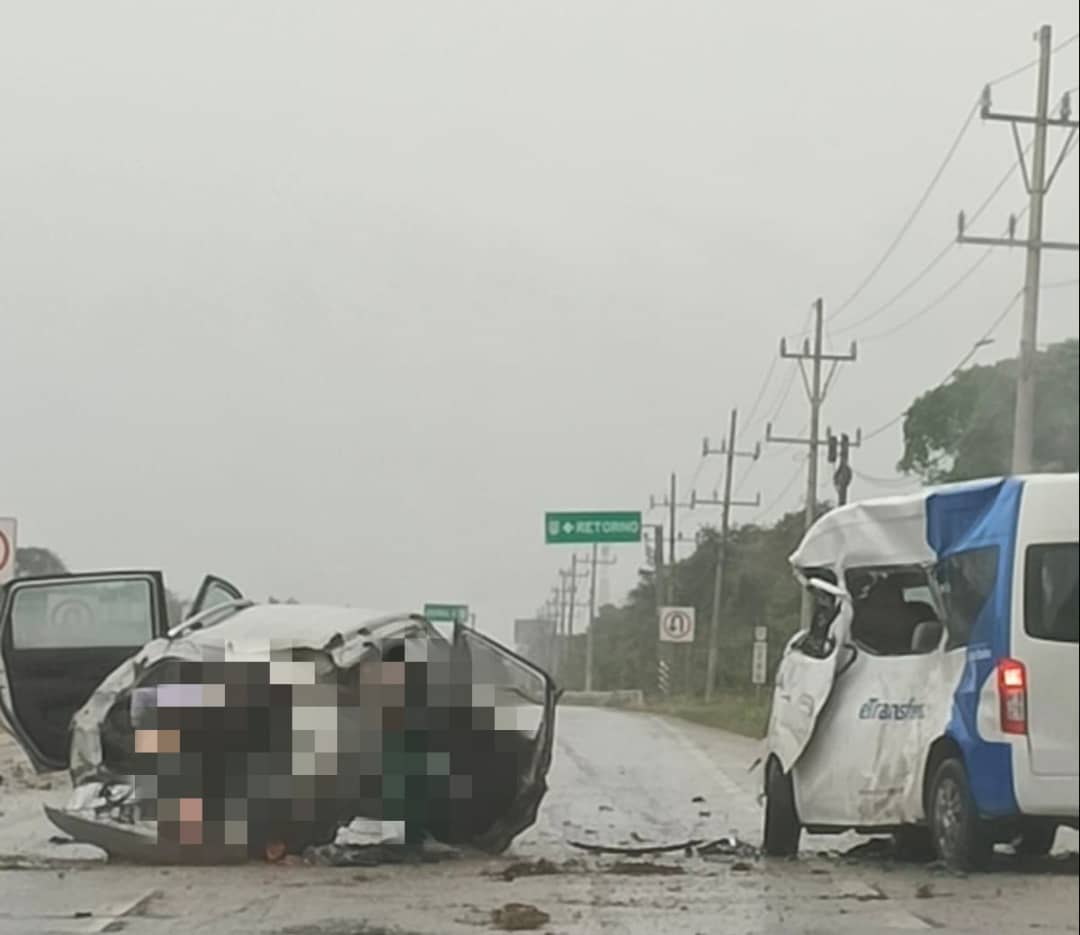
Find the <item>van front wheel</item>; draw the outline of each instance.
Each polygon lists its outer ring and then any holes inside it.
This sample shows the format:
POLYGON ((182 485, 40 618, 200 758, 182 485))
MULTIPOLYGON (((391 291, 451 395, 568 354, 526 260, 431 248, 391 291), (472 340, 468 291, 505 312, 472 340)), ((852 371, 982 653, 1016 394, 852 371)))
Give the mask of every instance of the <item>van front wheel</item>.
POLYGON ((993 841, 979 817, 962 762, 955 758, 947 758, 940 763, 934 775, 929 793, 929 824, 936 854, 951 868, 962 871, 987 869, 992 861, 993 841))
POLYGON ((802 830, 795 805, 793 787, 790 773, 785 774, 777 760, 771 759, 768 764, 766 778, 766 796, 764 826, 764 850, 768 856, 793 856, 797 854, 802 830))

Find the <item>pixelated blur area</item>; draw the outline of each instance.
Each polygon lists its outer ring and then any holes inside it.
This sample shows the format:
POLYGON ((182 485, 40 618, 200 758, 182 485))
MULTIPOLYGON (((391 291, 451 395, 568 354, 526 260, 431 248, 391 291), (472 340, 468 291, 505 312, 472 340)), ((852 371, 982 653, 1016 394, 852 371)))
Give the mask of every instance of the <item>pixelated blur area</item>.
POLYGON ((338 830, 356 818, 374 819, 399 830, 404 843, 420 843, 428 837, 454 845, 481 838, 499 818, 509 813, 535 765, 535 753, 547 702, 547 683, 528 669, 511 666, 485 643, 409 638, 379 647, 348 668, 338 668, 327 653, 270 646, 269 659, 164 660, 147 673, 129 694, 130 741, 113 745, 112 769, 130 774, 141 820, 156 822, 159 843, 211 852, 244 850, 251 857, 300 851, 307 845, 332 842, 338 830))

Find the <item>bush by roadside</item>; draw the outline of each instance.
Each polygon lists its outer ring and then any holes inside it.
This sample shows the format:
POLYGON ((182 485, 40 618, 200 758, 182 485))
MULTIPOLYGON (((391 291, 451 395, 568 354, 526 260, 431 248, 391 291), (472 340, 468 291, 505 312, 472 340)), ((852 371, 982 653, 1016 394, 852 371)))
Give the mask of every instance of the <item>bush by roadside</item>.
POLYGON ((666 700, 650 699, 642 709, 656 713, 665 714, 757 739, 763 737, 766 731, 770 700, 770 693, 764 691, 757 697, 753 693, 720 695, 708 704, 697 698, 674 697, 666 700))

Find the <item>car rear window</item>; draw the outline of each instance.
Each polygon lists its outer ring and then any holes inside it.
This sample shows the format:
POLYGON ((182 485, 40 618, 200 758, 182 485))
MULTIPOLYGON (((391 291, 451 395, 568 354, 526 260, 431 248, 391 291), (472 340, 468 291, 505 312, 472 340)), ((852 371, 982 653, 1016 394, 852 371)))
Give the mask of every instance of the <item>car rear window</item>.
POLYGON ((16 650, 142 646, 153 637, 153 601, 150 583, 144 579, 114 580, 97 582, 58 582, 23 588, 16 592, 11 615, 11 647, 16 650))
POLYGON ((1078 590, 1080 547, 1077 542, 1035 544, 1027 548, 1025 559, 1025 585, 1024 620, 1025 632, 1034 638, 1060 642, 1077 643, 1080 626, 1080 612, 1078 608, 1078 590))

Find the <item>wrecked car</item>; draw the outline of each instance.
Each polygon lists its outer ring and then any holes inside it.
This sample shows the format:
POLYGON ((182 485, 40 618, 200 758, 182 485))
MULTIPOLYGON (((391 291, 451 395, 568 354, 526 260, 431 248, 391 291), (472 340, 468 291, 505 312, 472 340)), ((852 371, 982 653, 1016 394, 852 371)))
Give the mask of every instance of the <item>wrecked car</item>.
POLYGON ((913 856, 933 853, 955 867, 974 870, 988 865, 995 843, 1010 842, 1023 854, 1047 854, 1059 825, 1077 827, 1080 802, 1078 723, 1078 475, 1074 473, 970 482, 837 508, 816 521, 790 560, 814 602, 810 626, 787 644, 776 674, 765 759, 765 849, 770 854, 795 854, 801 832, 894 832, 899 849, 913 856))
POLYGON ((163 576, 152 570, 17 579, 6 588, 0 615, 0 714, 39 771, 69 769, 74 791, 65 808, 46 810, 52 822, 77 840, 97 845, 112 856, 156 862, 217 862, 284 855, 329 842, 354 819, 401 823, 406 835, 498 853, 536 819, 551 755, 556 693, 549 675, 494 641, 459 624, 443 631, 418 614, 381 615, 343 607, 253 603, 223 578, 206 578, 185 620, 169 629, 163 576))

